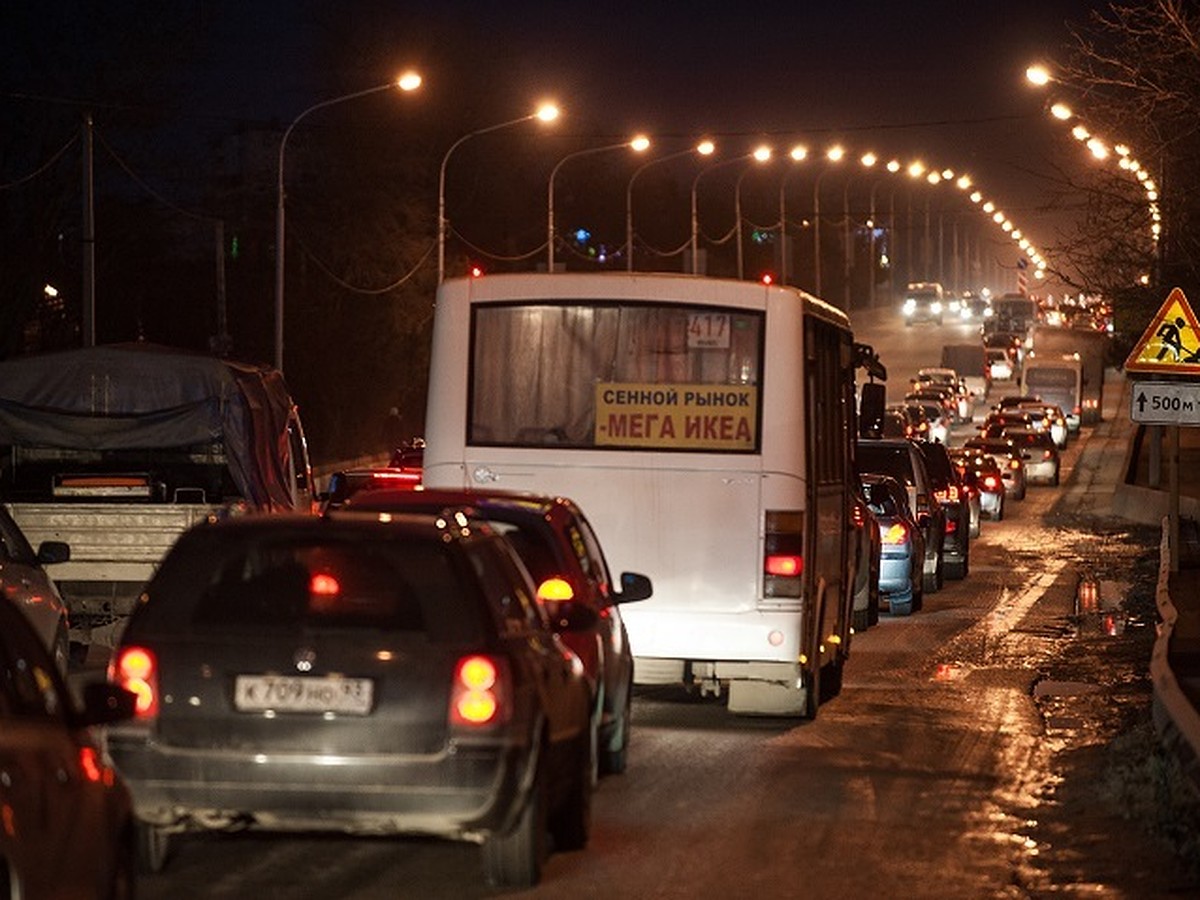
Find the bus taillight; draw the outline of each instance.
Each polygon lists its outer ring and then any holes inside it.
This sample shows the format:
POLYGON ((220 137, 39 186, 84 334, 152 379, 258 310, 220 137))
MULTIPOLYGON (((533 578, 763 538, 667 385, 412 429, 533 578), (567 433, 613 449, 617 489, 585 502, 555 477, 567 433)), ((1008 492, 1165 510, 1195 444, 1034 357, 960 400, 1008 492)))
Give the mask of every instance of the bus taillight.
POLYGON ((765 512, 764 568, 763 593, 764 597, 801 597, 804 535, 803 530, 803 513, 799 511, 769 510, 765 512))

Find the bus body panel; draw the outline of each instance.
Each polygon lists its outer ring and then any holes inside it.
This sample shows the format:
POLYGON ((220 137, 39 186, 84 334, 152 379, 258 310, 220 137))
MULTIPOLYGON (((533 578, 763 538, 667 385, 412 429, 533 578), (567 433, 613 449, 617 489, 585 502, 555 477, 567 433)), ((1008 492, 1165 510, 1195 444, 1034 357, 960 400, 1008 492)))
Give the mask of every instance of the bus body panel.
MULTIPOLYGON (((849 349, 848 325, 840 312, 790 289, 682 276, 605 274, 597 275, 513 275, 447 282, 440 288, 435 321, 427 419, 424 481, 432 487, 490 487, 566 495, 579 503, 598 530, 612 571, 641 571, 652 577, 653 597, 621 609, 638 663, 634 673, 639 681, 657 681, 656 660, 713 662, 735 677, 760 677, 754 663, 794 683, 804 654, 820 654, 823 662, 838 662, 848 652, 851 599, 846 583, 849 533, 847 483, 815 485, 810 460, 819 437, 809 432, 812 380, 806 360, 805 320, 818 320, 849 349), (759 452, 725 452, 478 445, 468 443, 472 305, 520 302, 536 305, 569 302, 676 304, 691 307, 711 305, 765 312, 762 355, 759 452), (766 510, 796 511, 804 520, 804 569, 801 597, 764 597, 764 516, 766 510), (817 595, 825 598, 822 619, 811 605, 817 595)), ((852 406, 852 392, 822 405, 852 406)), ((831 455, 847 435, 829 435, 831 455)))

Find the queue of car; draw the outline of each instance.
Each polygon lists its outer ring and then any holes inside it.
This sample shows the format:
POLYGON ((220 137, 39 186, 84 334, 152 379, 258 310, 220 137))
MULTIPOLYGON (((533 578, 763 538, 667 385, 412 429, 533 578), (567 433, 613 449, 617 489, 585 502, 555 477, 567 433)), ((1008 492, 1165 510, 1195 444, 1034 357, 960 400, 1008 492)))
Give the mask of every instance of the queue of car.
MULTIPOLYGON (((580 509, 568 499, 498 491, 422 490, 419 447, 383 467, 340 473, 332 479, 321 516, 252 517, 198 525, 174 544, 145 590, 113 654, 107 683, 88 685, 81 701, 66 687, 60 606, 41 566, 68 559, 70 548, 49 542, 35 552, 0 511, 6 574, 21 566, 46 580, 21 627, 0 632, 0 663, 12 667, 6 684, 17 689, 31 671, 36 683, 6 706, 38 726, 18 722, 0 737, 0 754, 17 734, 23 748, 42 739, 79 772, 80 797, 70 802, 105 840, 92 842, 96 859, 81 865, 87 895, 131 897, 135 871, 159 872, 190 833, 261 829, 431 836, 480 844, 483 875, 495 887, 536 885, 548 852, 587 844, 593 791, 602 776, 625 771, 630 740, 633 663, 620 606, 651 596, 651 580, 635 572, 611 576, 598 538, 580 509), (91 731, 106 725, 104 751, 91 731)), ((985 519, 999 522, 1031 481, 1057 485, 1060 411, 1031 396, 1000 403, 962 448, 949 448, 952 425, 972 420, 974 399, 953 370, 930 370, 914 377, 915 396, 885 415, 883 433, 857 442, 859 478, 850 522, 858 535, 851 572, 855 631, 875 626, 882 610, 900 617, 921 610, 925 596, 969 575, 971 546, 985 519)), ((32 897, 55 879, 52 862, 17 831, 0 837, 0 886, 32 897)), ((23 816, 20 800, 0 787, 0 798, 23 816)), ((13 616, 17 604, 0 604, 0 625, 13 616)))
POLYGON ((881 537, 878 591, 880 605, 894 615, 907 615, 921 608, 924 596, 942 588, 946 579, 963 579, 970 573, 970 542, 981 535, 984 521, 1002 521, 1012 503, 1025 499, 1029 484, 1059 485, 1061 474, 1060 452, 1068 438, 1065 416, 1060 408, 1035 396, 1017 395, 999 397, 993 408, 979 419, 974 408, 983 398, 972 394, 954 369, 932 368, 918 370, 903 403, 888 405, 877 433, 860 437, 857 446, 857 462, 863 494, 881 537), (971 422, 975 432, 957 447, 949 447, 952 424, 971 422))

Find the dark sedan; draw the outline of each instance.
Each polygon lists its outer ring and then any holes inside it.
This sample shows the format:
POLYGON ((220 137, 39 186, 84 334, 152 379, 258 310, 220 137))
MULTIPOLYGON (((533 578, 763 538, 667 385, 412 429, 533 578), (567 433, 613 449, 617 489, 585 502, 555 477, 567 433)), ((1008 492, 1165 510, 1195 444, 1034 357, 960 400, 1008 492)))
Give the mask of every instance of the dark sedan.
POLYGON ((635 573, 621 573, 619 589, 613 584, 600 542, 582 510, 568 498, 502 491, 462 491, 426 489, 363 491, 347 501, 347 508, 380 512, 413 512, 436 513, 449 509, 463 509, 468 515, 486 520, 508 536, 537 583, 539 598, 564 643, 580 657, 594 691, 599 743, 599 770, 606 774, 623 772, 626 768, 631 716, 633 657, 619 605, 651 596, 650 579, 635 573), (579 621, 561 614, 565 599, 593 611, 579 621))
POLYGON ((133 792, 141 865, 155 871, 166 863, 170 839, 190 830, 289 830, 428 835, 482 843, 486 878, 496 885, 532 885, 539 879, 549 830, 558 849, 581 848, 587 841, 594 766, 590 694, 581 663, 552 632, 527 571, 506 537, 466 518, 344 513, 323 517, 252 517, 196 527, 179 539, 147 586, 114 654, 110 677, 139 695, 137 719, 109 732, 110 753, 133 792))
POLYGON ((104 683, 85 686, 83 707, 78 709, 54 659, 15 605, 0 598, 0 812, 0 896, 18 898, 106 898, 126 900, 134 895, 132 806, 128 790, 108 763, 91 727, 133 715, 133 696, 104 683))

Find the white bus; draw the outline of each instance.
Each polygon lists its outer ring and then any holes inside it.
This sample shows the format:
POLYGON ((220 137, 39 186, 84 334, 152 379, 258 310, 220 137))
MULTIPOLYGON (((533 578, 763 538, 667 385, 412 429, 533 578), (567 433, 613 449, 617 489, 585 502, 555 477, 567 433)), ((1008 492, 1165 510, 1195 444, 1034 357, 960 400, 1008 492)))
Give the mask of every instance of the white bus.
POLYGON ((645 572, 654 583, 652 598, 622 608, 635 658, 635 682, 643 684, 684 683, 727 698, 731 712, 815 716, 819 701, 838 691, 852 630, 850 551, 854 429, 854 344, 844 313, 792 288, 678 275, 608 273, 498 275, 447 281, 437 295, 426 422, 425 484, 442 487, 511 489, 565 495, 579 502, 597 529, 613 570, 645 572))

